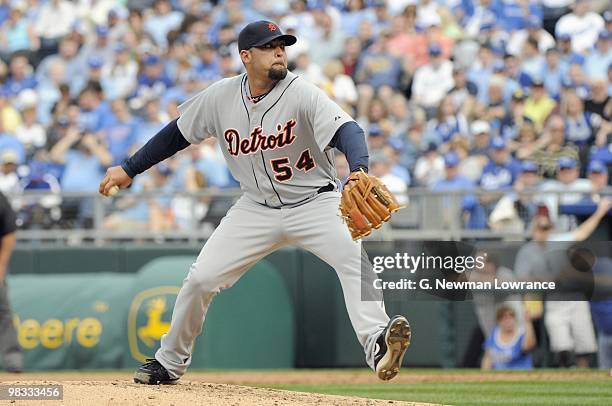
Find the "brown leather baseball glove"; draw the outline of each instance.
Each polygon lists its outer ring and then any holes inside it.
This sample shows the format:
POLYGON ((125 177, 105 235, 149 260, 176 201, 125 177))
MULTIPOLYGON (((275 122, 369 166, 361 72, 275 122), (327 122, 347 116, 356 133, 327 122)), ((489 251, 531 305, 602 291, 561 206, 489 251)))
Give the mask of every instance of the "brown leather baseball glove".
POLYGON ((340 206, 341 215, 345 220, 354 241, 370 234, 373 229, 377 229, 381 227, 382 223, 388 221, 393 213, 401 208, 392 194, 382 182, 377 178, 362 171, 352 173, 349 178, 343 191, 340 206))

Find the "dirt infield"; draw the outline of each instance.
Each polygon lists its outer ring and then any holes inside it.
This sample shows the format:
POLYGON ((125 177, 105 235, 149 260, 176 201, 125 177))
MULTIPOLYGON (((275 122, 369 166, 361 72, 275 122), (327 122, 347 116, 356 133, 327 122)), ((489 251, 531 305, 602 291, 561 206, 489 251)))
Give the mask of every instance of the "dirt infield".
POLYGON ((606 374, 598 371, 550 371, 485 373, 478 371, 457 371, 423 370, 411 371, 407 369, 394 380, 387 383, 380 382, 371 372, 364 370, 311 370, 190 372, 175 386, 145 386, 131 383, 131 371, 109 372, 65 372, 31 373, 16 375, 0 374, 0 385, 15 384, 62 384, 64 388, 64 400, 44 402, 38 401, 26 402, 20 401, 15 404, 85 405, 267 405, 427 405, 423 403, 416 403, 335 396, 251 387, 243 385, 263 386, 285 384, 367 384, 388 385, 423 382, 478 382, 501 381, 530 381, 584 380, 600 378, 606 374))
MULTIPOLYGON (((37 381, 36 384, 44 384, 49 385, 61 383, 64 388, 64 401, 19 401, 15 404, 56 405, 60 404, 89 406, 94 405, 177 405, 211 405, 215 406, 244 405, 345 405, 353 406, 398 405, 414 406, 426 404, 383 400, 376 400, 353 397, 334 396, 232 385, 186 381, 176 385, 152 386, 137 385, 123 381, 37 381)), ((12 382, 2 382, 2 385, 9 384, 32 384, 34 382, 21 380, 12 382)))

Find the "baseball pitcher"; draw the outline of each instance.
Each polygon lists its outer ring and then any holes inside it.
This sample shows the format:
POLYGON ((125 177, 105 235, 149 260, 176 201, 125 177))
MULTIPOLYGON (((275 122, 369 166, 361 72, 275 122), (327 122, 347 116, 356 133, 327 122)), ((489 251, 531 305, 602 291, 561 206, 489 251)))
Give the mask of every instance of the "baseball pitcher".
POLYGON ((278 25, 267 20, 248 24, 239 34, 239 51, 247 73, 216 82, 180 106, 180 117, 171 122, 122 165, 109 168, 99 187, 100 194, 112 195, 115 188, 127 188, 135 176, 190 145, 199 143, 209 137, 217 137, 232 175, 240 182, 243 195, 229 211, 204 246, 190 269, 176 300, 169 331, 162 338, 154 359, 149 360, 135 372, 134 382, 146 384, 174 384, 189 368, 195 338, 201 333, 206 313, 213 297, 223 289, 230 287, 252 266, 268 254, 286 245, 295 245, 313 253, 333 267, 339 276, 350 320, 360 343, 364 347, 366 361, 380 379, 388 380, 397 375, 411 338, 410 324, 403 316, 397 316, 390 320, 384 309, 382 291, 366 292, 372 300, 361 300, 362 261, 371 267, 359 241, 354 240, 368 233, 368 227, 388 218, 379 202, 371 197, 355 204, 355 195, 346 191, 375 192, 380 201, 394 209, 394 202, 381 186, 367 180, 368 154, 363 131, 353 119, 314 85, 288 71, 285 47, 295 44, 297 38, 282 33, 278 25), (353 174, 343 191, 351 203, 344 216, 338 216, 341 196, 334 166, 333 147, 345 153, 353 174), (372 211, 364 207, 366 201, 372 204, 372 211), (357 213, 357 207, 363 209, 364 217, 357 213))

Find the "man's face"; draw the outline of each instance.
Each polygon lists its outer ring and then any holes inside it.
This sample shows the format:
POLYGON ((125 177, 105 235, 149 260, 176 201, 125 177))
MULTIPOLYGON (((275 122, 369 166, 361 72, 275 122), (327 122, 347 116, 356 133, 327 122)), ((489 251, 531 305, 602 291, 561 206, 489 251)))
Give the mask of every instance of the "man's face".
POLYGON ((608 182, 608 173, 606 172, 593 172, 588 175, 588 179, 589 179, 595 191, 603 189, 607 186, 608 182))
POLYGON ((522 183, 527 187, 535 187, 537 184, 539 180, 538 176, 536 172, 523 172, 520 176, 519 178, 522 183))
POLYGON ((260 47, 254 47, 241 53, 242 61, 250 67, 251 72, 259 76, 266 76, 272 80, 281 80, 285 78, 287 74, 287 56, 285 50, 285 43, 281 40, 275 40, 260 47))
POLYGON ((479 148, 484 148, 488 146, 489 144, 489 134, 486 132, 480 132, 482 133, 477 133, 474 138, 474 142, 476 147, 479 148))
POLYGON ((561 183, 565 184, 569 184, 571 183, 578 178, 578 172, 577 168, 560 168, 558 174, 558 179, 561 183))
POLYGON ((492 151, 491 155, 494 161, 498 164, 503 164, 506 162, 508 154, 505 148, 496 148, 492 151))
POLYGON ((562 119, 558 119, 550 122, 549 130, 551 137, 551 143, 562 146, 565 142, 565 125, 562 119))

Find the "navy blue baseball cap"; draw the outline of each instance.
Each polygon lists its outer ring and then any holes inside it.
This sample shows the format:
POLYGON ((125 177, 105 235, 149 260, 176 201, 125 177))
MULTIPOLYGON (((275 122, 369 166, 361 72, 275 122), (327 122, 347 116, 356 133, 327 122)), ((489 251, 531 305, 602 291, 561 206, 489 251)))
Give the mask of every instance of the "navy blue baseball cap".
POLYGON ((559 169, 572 169, 576 167, 577 163, 575 159, 568 157, 563 157, 559 159, 558 164, 559 169))
POLYGON ((297 39, 295 36, 283 33, 278 25, 269 21, 261 20, 249 24, 242 29, 239 34, 238 39, 239 51, 247 50, 253 47, 257 47, 262 46, 274 40, 279 39, 283 40, 286 46, 290 46, 296 43, 297 39))
POLYGON ((597 160, 594 160, 589 163, 588 168, 588 172, 589 174, 594 173, 603 173, 607 172, 607 169, 605 164, 601 161, 597 160))

